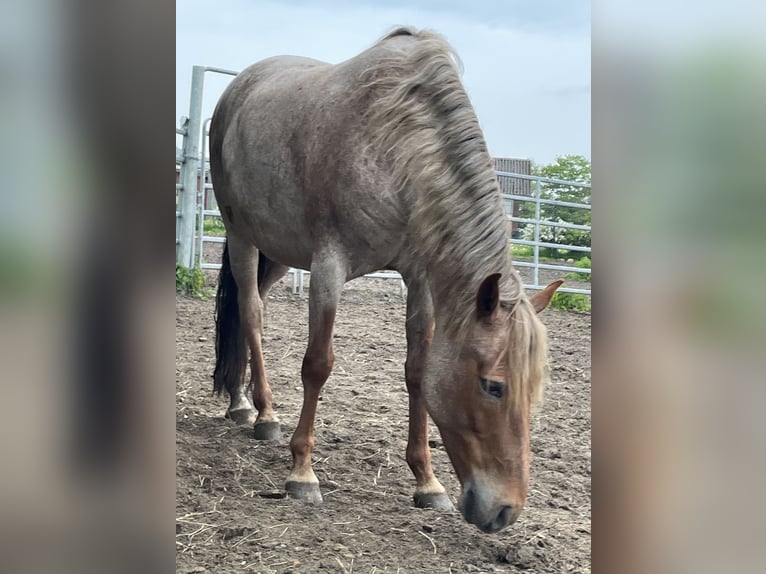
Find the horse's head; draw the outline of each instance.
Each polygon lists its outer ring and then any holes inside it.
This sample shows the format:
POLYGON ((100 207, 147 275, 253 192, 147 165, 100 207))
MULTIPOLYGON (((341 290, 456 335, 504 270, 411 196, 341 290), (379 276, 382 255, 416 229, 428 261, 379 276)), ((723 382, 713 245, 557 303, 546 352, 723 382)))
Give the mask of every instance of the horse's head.
POLYGON ((459 508, 465 519, 485 532, 495 532, 513 523, 519 515, 526 501, 529 471, 529 427, 531 406, 542 391, 546 370, 547 350, 545 329, 536 314, 545 308, 562 281, 557 281, 529 298, 522 294, 512 304, 500 300, 499 273, 486 278, 477 292, 475 311, 465 333, 458 337, 436 330, 425 378, 425 395, 429 413, 439 428, 446 449, 462 486, 459 508))

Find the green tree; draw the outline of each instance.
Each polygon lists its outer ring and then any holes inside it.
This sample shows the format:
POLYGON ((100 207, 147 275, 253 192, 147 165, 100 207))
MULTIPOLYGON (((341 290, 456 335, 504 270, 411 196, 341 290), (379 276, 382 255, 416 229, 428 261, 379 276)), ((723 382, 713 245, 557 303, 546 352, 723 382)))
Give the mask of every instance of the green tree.
MULTIPOLYGON (((532 165, 532 174, 542 177, 587 184, 591 183, 591 166, 589 161, 581 155, 565 155, 557 157, 553 164, 539 166, 532 165)), ((572 185, 548 183, 541 183, 541 198, 578 203, 590 204, 591 196, 590 189, 572 185)), ((545 204, 541 204, 540 214, 542 220, 583 225, 591 225, 591 214, 588 210, 545 204)), ((590 246, 590 231, 541 226, 541 237, 543 241, 565 245, 590 246)), ((534 204, 530 202, 523 202, 520 216, 534 219, 534 204)), ((525 231, 525 239, 531 239, 533 232, 533 225, 527 225, 525 231)), ((581 252, 571 254, 581 256, 581 252)))

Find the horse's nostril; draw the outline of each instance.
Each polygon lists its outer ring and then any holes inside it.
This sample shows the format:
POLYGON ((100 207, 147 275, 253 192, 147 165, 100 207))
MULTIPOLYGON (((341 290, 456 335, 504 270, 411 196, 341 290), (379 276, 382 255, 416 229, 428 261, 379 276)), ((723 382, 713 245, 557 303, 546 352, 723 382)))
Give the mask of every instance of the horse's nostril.
POLYGON ((493 504, 485 495, 484 491, 474 489, 470 483, 463 491, 460 501, 459 508, 466 521, 475 525, 485 533, 495 533, 514 523, 519 515, 521 508, 512 504, 493 504))
POLYGON ((504 505, 500 507, 500 508, 493 525, 495 530, 499 530, 511 524, 515 521, 516 517, 516 512, 515 514, 512 505, 504 505))
POLYGON ((470 486, 464 490, 460 505, 460 509, 465 519, 469 522, 475 522, 473 517, 476 509, 476 501, 475 494, 472 488, 470 486))

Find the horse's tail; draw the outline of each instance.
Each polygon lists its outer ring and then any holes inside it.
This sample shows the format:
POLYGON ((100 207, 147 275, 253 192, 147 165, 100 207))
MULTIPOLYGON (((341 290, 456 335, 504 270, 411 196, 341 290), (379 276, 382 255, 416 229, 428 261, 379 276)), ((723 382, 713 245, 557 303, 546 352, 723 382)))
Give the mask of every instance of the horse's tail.
POLYGON ((245 343, 240 321, 238 298, 238 288, 231 270, 227 244, 225 243, 216 299, 216 311, 215 315, 216 331, 215 337, 216 363, 213 377, 214 381, 214 393, 221 394, 225 388, 231 397, 237 390, 243 378, 247 359, 245 343))

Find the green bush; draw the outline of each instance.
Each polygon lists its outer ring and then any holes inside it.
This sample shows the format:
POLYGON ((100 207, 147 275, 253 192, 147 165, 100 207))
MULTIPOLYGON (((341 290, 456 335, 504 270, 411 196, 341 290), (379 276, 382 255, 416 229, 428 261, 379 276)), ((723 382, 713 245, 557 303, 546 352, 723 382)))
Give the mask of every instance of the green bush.
MULTIPOLYGON (((539 252, 539 257, 540 261, 554 262, 557 261, 564 261, 568 259, 572 259, 578 261, 583 258, 588 258, 587 252, 573 251, 555 248, 540 247, 539 252)), ((530 245, 512 243, 511 248, 511 256, 515 259, 522 259, 526 258, 531 259, 534 257, 534 247, 530 245)), ((583 267, 588 269, 588 266, 583 267)))
POLYGON ((591 304, 589 296, 577 293, 557 292, 554 295, 551 301, 551 307, 559 310, 568 311, 591 312, 591 304))
MULTIPOLYGON (((539 251, 539 260, 543 262, 552 262, 564 260, 570 257, 569 251, 545 248, 541 247, 539 251)), ((534 247, 529 245, 519 244, 512 244, 511 249, 511 255, 513 259, 533 259, 534 255, 534 247)))
POLYGON ((176 291, 186 296, 202 299, 206 299, 208 295, 207 291, 204 286, 205 280, 204 275, 199 267, 195 267, 191 269, 177 263, 176 266, 176 291))
POLYGON ((524 258, 532 258, 534 254, 533 250, 533 246, 518 244, 512 244, 511 251, 512 257, 517 258, 523 257, 524 258))
POLYGON ((545 247, 540 247, 540 259, 550 261, 564 261, 567 259, 573 259, 577 257, 578 252, 576 252, 564 249, 545 247))
MULTIPOLYGON (((566 275, 565 278, 580 281, 590 282, 592 274, 588 272, 574 272, 566 275)), ((578 268, 585 269, 591 269, 591 259, 586 256, 575 262, 574 266, 578 268)))
POLYGON ((220 236, 225 236, 226 232, 222 219, 219 217, 205 217, 203 227, 204 233, 205 235, 220 236))

